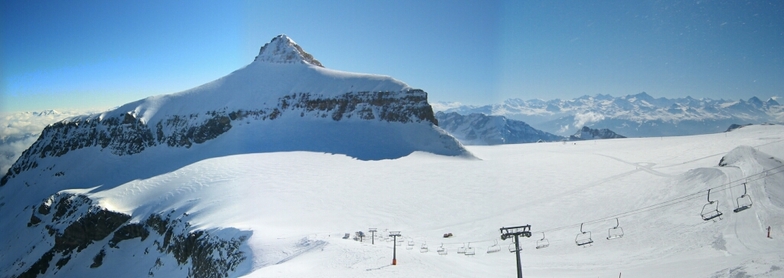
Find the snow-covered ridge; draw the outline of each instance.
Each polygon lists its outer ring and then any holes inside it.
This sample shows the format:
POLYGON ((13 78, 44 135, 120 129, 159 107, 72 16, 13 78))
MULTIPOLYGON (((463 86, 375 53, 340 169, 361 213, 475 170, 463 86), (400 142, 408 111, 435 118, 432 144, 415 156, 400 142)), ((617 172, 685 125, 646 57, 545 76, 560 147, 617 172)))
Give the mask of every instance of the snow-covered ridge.
MULTIPOLYGON (((402 142, 378 141, 378 152, 369 146, 360 152, 344 146, 349 140, 338 138, 349 134, 336 134, 334 129, 323 129, 316 123, 317 129, 309 131, 300 130, 269 139, 268 144, 254 151, 306 150, 348 154, 361 159, 375 159, 396 158, 417 150, 449 155, 459 155, 467 153, 455 139, 443 136, 435 127, 437 123, 424 91, 411 88, 404 83, 387 76, 341 72, 320 67, 315 59, 282 34, 264 46, 256 60, 247 66, 217 80, 195 88, 174 94, 154 96, 124 105, 104 113, 73 117, 46 127, 39 139, 19 158, 0 181, 0 187, 22 172, 37 167, 41 158, 58 157, 79 149, 94 147, 105 149, 116 155, 134 155, 156 146, 181 147, 188 148, 214 139, 234 129, 245 129, 257 122, 286 120, 268 128, 283 131, 312 122, 379 122, 423 125, 430 129, 423 134, 415 134, 409 131, 403 132, 402 142), (429 142, 413 137, 427 137, 444 144, 437 148, 429 142), (329 145, 312 139, 335 137, 329 145), (303 63, 284 62, 302 58, 303 63), (390 144, 399 146, 392 149, 390 144)), ((372 125, 358 128, 376 129, 384 127, 372 125)), ((374 132, 380 135, 391 131, 387 130, 374 132)), ((372 137, 350 139, 364 140, 372 137)))
POLYGON ((409 86, 402 82, 387 76, 343 72, 305 64, 285 64, 254 62, 245 67, 233 72, 226 76, 195 88, 178 93, 151 97, 124 105, 114 110, 104 113, 101 117, 116 117, 126 113, 130 113, 145 123, 154 122, 172 115, 187 115, 220 108, 251 110, 276 105, 280 98, 289 95, 303 93, 324 98, 330 98, 342 95, 360 92, 407 92, 412 90, 409 86))
POLYGON ((64 111, 48 110, 42 111, 7 113, 0 113, 0 173, 6 173, 13 163, 20 157, 23 152, 33 144, 40 135, 41 131, 48 125, 63 119, 85 114, 99 112, 95 110, 64 111))

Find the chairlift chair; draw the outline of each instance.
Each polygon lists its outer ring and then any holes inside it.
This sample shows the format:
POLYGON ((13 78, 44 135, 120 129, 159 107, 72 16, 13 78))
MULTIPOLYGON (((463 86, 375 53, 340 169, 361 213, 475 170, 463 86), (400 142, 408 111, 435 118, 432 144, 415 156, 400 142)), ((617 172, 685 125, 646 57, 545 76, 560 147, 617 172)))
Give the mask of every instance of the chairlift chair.
POLYGON ((592 244, 593 242, 590 231, 583 231, 583 224, 585 223, 581 223, 580 229, 580 233, 577 234, 575 239, 575 243, 579 246, 586 246, 584 247, 590 246, 591 242, 592 244))
POLYGON ((443 246, 443 242, 437 250, 437 253, 440 255, 447 255, 448 252, 447 251, 443 246))
MULTIPOLYGON (((515 243, 511 243, 508 248, 509 252, 511 253, 515 253, 517 251, 516 248, 515 243)), ((522 249, 523 248, 519 249, 522 250, 522 249)))
POLYGON ((494 244, 489 247, 488 246, 487 253, 495 253, 500 251, 500 247, 497 240, 495 240, 494 244))
POLYGON ((409 239, 407 243, 407 245, 406 249, 411 250, 413 249, 414 245, 414 243, 412 239, 409 239))
POLYGON ((608 233, 607 240, 622 238, 624 235, 623 229, 619 226, 619 222, 617 217, 616 220, 616 226, 608 229, 608 233))
POLYGON ((425 253, 429 251, 429 249, 426 243, 423 243, 420 248, 420 252, 423 253, 425 253))
POLYGON ((465 254, 466 250, 465 243, 464 246, 459 247, 457 251, 458 254, 465 254))
POLYGON ((542 239, 538 240, 536 244, 536 249, 540 249, 545 248, 549 246, 549 240, 546 239, 545 236, 544 232, 542 232, 543 236, 542 239))
POLYGON ((470 244, 469 242, 465 251, 465 255, 469 256, 471 255, 475 255, 475 248, 470 246, 470 244))
POLYGON ((703 220, 708 221, 717 218, 721 219, 720 216, 723 215, 718 209, 719 204, 719 200, 715 200, 711 201, 710 198, 710 190, 712 189, 708 189, 708 198, 707 196, 708 203, 704 205, 701 212, 701 216, 703 220))
POLYGON ((741 196, 736 199, 736 203, 737 207, 733 210, 736 213, 740 212, 749 208, 752 206, 752 202, 751 197, 747 194, 747 190, 746 183, 743 183, 744 188, 744 192, 741 196))

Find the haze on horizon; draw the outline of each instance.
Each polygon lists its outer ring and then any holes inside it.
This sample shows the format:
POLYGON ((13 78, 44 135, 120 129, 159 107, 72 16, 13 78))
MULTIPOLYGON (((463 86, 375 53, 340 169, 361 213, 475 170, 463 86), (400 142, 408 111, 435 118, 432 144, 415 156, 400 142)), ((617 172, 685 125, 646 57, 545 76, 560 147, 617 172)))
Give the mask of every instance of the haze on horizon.
POLYGON ((5 1, 0 4, 2 38, 0 56, 0 112, 31 111, 58 109, 108 108, 150 96, 183 91, 217 79, 252 62, 261 46, 277 34, 287 34, 328 68, 346 71, 388 75, 429 93, 430 101, 457 101, 467 104, 488 104, 511 98, 569 99, 585 95, 607 94, 617 96, 646 92, 655 97, 679 97, 745 99, 755 96, 764 99, 784 95, 784 16, 784 3, 775 1, 664 1, 459 1, 332 1, 328 3, 305 1, 283 1, 212 3, 172 2, 115 2, 87 1, 76 3, 23 1, 5 1))

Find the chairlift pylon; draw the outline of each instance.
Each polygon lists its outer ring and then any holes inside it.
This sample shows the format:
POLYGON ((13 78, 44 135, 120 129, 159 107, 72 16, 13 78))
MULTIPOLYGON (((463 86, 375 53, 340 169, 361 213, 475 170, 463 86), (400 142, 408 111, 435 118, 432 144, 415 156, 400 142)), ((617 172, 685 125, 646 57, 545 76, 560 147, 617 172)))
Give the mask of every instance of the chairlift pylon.
POLYGON ((708 193, 707 198, 708 203, 704 205, 701 212, 701 216, 704 221, 708 221, 717 218, 721 219, 720 216, 723 215, 718 209, 719 204, 719 200, 710 200, 710 193, 711 189, 708 189, 708 193), (715 204, 715 207, 711 205, 715 204))
POLYGON ((747 194, 747 185, 744 181, 743 185, 744 187, 744 192, 741 196, 736 199, 736 207, 733 211, 736 213, 740 212, 747 209, 751 207, 753 202, 752 201, 751 197, 747 194))
POLYGON ((592 244, 593 242, 590 231, 583 231, 583 227, 584 223, 581 223, 580 230, 580 231, 575 238, 575 243, 579 246, 590 246, 591 242, 592 244))
POLYGON ((624 236, 624 232, 622 228, 619 225, 619 221, 617 217, 616 220, 616 226, 608 229, 608 233, 607 240, 609 240, 621 238, 624 236))
POLYGON ((488 246, 487 253, 495 253, 500 251, 500 247, 497 240, 495 240, 494 244, 489 247, 488 246))

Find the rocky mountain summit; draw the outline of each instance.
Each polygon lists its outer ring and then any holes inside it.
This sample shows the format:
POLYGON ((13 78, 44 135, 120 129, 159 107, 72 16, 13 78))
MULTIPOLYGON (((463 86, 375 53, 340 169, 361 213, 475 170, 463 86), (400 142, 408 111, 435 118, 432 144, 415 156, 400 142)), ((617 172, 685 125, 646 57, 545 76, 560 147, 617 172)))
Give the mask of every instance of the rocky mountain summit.
POLYGON ((287 36, 282 34, 277 36, 270 42, 261 47, 259 54, 253 61, 259 61, 271 63, 302 63, 322 67, 324 66, 310 54, 306 52, 297 44, 287 36))

